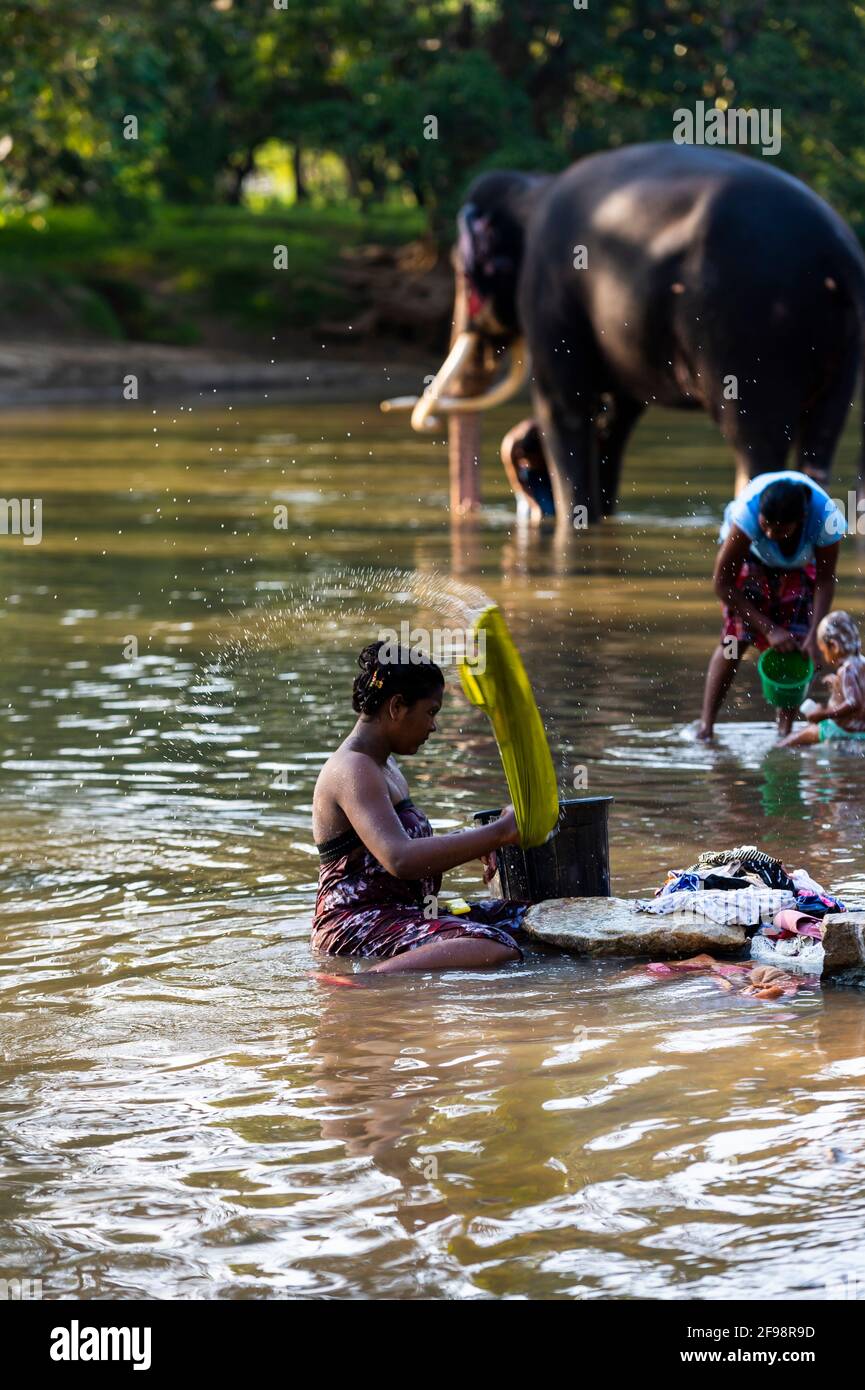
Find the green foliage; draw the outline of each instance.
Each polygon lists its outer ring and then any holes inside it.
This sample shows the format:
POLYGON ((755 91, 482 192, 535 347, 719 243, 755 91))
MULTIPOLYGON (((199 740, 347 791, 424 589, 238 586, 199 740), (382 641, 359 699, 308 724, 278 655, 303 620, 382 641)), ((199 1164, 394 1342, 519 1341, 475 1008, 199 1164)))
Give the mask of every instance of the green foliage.
POLYGON ((324 160, 344 173, 343 197, 362 208, 408 201, 423 209, 428 228, 441 238, 468 181, 482 168, 510 165, 554 170, 585 153, 627 142, 671 138, 674 109, 701 101, 781 109, 784 141, 777 163, 806 179, 856 224, 861 217, 865 127, 859 75, 865 44, 865 7, 854 0, 588 0, 585 10, 566 0, 146 0, 118 7, 87 0, 8 0, 0 9, 0 177, 0 205, 9 214, 32 214, 47 205, 90 203, 120 228, 137 228, 159 202, 201 207, 237 203, 260 150, 277 142, 292 153, 299 198, 303 198, 303 171, 324 160), (124 139, 124 118, 137 118, 138 139, 124 139), (437 138, 430 138, 430 116, 438 123, 437 138))
POLYGON ((312 328, 325 317, 348 317, 354 301, 339 279, 343 251, 372 242, 402 244, 423 232, 422 214, 416 209, 379 207, 368 215, 348 206, 321 209, 303 206, 257 215, 237 206, 200 209, 162 207, 136 229, 119 235, 114 218, 92 208, 62 207, 47 209, 39 232, 24 218, 8 224, 0 233, 0 318, 16 319, 38 311, 42 301, 59 302, 69 319, 86 329, 111 337, 180 344, 198 341, 201 325, 216 313, 257 337, 285 328, 312 328), (288 271, 274 270, 273 247, 279 243, 288 247, 288 271))

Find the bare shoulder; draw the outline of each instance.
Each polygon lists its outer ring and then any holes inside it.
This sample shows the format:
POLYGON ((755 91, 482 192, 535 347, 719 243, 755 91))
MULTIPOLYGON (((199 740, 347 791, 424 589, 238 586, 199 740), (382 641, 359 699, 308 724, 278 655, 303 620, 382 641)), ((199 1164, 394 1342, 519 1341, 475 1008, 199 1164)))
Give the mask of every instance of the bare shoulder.
POLYGON ((317 778, 313 798, 313 834, 316 841, 320 842, 349 828, 350 823, 340 803, 348 787, 366 787, 385 782, 382 770, 369 755, 357 750, 346 748, 343 744, 326 761, 317 778))
POLYGON ((360 781, 364 783, 385 781, 383 769, 368 753, 342 745, 331 757, 323 770, 328 772, 328 780, 333 787, 344 786, 349 782, 353 785, 360 781))
POLYGON ((321 769, 316 782, 314 798, 326 798, 335 794, 349 781, 355 780, 359 777, 364 780, 377 774, 381 777, 381 770, 369 755, 342 745, 329 757, 321 769))
POLYGON ((844 683, 857 685, 861 688, 865 687, 865 658, 859 653, 848 658, 842 665, 839 673, 844 683))

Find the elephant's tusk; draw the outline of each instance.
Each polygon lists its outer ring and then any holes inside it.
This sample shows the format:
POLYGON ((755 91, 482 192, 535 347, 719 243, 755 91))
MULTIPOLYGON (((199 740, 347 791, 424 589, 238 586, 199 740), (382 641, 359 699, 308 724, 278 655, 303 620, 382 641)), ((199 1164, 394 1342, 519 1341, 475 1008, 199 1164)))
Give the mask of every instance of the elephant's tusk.
POLYGON ((429 387, 419 399, 413 410, 411 420, 412 428, 420 432, 436 427, 438 422, 431 416, 444 390, 458 373, 467 359, 476 348, 477 334, 464 332, 459 334, 447 357, 429 387))
POLYGON ((507 375, 487 391, 477 396, 465 397, 440 397, 435 404, 439 410, 455 414, 475 412, 490 409, 511 399, 527 381, 529 370, 529 362, 522 338, 515 341, 511 349, 511 362, 507 375))

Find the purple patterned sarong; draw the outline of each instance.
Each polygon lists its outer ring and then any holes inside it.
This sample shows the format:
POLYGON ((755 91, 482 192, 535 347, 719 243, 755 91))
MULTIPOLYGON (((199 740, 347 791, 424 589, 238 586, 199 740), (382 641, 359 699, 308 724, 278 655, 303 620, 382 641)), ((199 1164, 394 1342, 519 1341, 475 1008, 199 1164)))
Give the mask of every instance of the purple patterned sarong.
MULTIPOLYGON (((492 940, 521 953, 514 938, 529 904, 488 898, 474 904, 467 914, 430 916, 430 900, 439 893, 441 875, 421 880, 402 880, 390 875, 360 840, 352 829, 319 845, 321 861, 312 939, 312 948, 330 955, 382 958, 394 956, 437 939, 476 937, 492 940)), ((428 818, 407 798, 394 807, 408 836, 421 839, 433 834, 428 818)))

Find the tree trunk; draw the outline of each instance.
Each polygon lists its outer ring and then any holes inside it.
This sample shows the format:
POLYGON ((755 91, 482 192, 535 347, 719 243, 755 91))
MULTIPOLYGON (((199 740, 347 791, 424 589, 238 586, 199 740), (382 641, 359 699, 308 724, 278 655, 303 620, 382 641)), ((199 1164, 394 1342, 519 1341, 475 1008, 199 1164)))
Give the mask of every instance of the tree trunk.
POLYGON ((295 142, 292 148, 292 163, 295 186, 295 192, 296 202, 300 203, 308 200, 308 190, 304 180, 303 163, 303 151, 299 142, 295 142))
POLYGON ((245 156, 242 163, 238 166, 232 167, 230 171, 230 179, 225 201, 230 206, 239 206, 242 198, 244 180, 254 167, 254 154, 251 150, 245 156))

